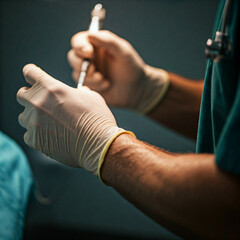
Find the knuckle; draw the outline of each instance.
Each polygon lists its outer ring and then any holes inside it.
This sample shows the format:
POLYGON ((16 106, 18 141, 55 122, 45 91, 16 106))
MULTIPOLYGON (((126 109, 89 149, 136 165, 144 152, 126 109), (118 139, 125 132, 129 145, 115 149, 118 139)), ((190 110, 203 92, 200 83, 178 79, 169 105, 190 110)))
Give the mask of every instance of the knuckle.
POLYGON ((127 40, 120 38, 121 39, 121 43, 124 50, 125 49, 128 53, 129 51, 129 50, 132 46, 127 40))
POLYGON ((59 87, 55 85, 49 84, 51 85, 46 86, 47 94, 46 95, 47 99, 51 98, 53 96, 59 91, 59 87))
MULTIPOLYGON (((32 120, 32 116, 34 115, 36 111, 40 111, 37 109, 41 109, 42 105, 42 101, 40 101, 40 100, 36 98, 33 98, 28 100, 28 105, 27 107, 30 114, 28 117, 31 121, 32 120)), ((20 118, 22 118, 21 116, 20 118)), ((26 108, 25 109, 26 111, 26 108)))
POLYGON ((70 63, 71 61, 73 51, 73 49, 72 49, 68 51, 67 55, 67 59, 70 63))
POLYGON ((18 90, 17 96, 16 99, 17 97, 17 102, 21 104, 22 104, 23 100, 22 102, 22 98, 18 90))
POLYGON ((108 30, 101 30, 104 34, 108 35, 112 35, 112 32, 108 30))
POLYGON ((72 68, 74 68, 76 64, 77 60, 78 62, 79 60, 76 55, 74 50, 73 49, 69 51, 67 55, 67 58, 68 62, 72 68))
POLYGON ((29 140, 28 135, 28 134, 29 133, 25 132, 24 137, 24 142, 28 145, 29 145, 28 142, 28 138, 29 140))
POLYGON ((78 33, 74 35, 70 38, 72 39, 70 41, 72 48, 75 44, 76 38, 78 34, 78 33))
POLYGON ((36 82, 38 82, 42 81, 46 78, 46 74, 42 72, 40 73, 36 76, 36 82))
POLYGON ((80 45, 82 44, 80 43, 85 42, 82 40, 86 40, 87 32, 85 31, 81 31, 83 32, 79 32, 72 36, 70 43, 71 41, 71 46, 74 48, 78 47, 80 45))
POLYGON ((21 125, 23 121, 23 113, 20 113, 18 116, 18 121, 21 125))
POLYGON ((32 100, 30 103, 31 107, 32 105, 33 111, 40 111, 37 109, 41 109, 42 105, 42 100, 41 102, 38 100, 32 100))
POLYGON ((20 98, 21 93, 22 89, 21 87, 17 92, 16 96, 18 97, 16 98, 20 98))
POLYGON ((38 107, 36 108, 34 107, 31 113, 31 115, 28 120, 25 127, 29 132, 30 133, 35 132, 38 130, 36 129, 41 129, 45 127, 44 124, 44 118, 45 114, 44 107, 38 107))

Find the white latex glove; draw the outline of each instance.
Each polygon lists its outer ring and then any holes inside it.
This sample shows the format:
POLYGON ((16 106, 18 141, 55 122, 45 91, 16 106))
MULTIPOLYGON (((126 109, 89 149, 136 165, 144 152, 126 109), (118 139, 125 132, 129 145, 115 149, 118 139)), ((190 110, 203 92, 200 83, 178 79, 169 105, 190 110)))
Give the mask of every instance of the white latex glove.
POLYGON ((143 114, 150 112, 163 98, 168 88, 169 82, 169 78, 168 74, 165 70, 153 68, 145 64, 141 58, 129 42, 108 31, 104 30, 97 33, 80 32, 73 36, 71 42, 72 48, 68 53, 68 60, 73 69, 73 77, 76 82, 78 79, 83 58, 89 58, 93 60, 93 63, 91 64, 86 78, 85 85, 98 92, 101 94, 109 105, 128 108, 143 114))
POLYGON ((117 126, 115 119, 102 97, 97 93, 85 87, 78 89, 70 87, 55 79, 33 64, 28 64, 23 68, 23 73, 27 82, 33 86, 30 88, 24 87, 19 90, 17 94, 17 101, 26 108, 19 116, 19 123, 28 130, 24 135, 24 139, 27 145, 36 149, 56 160, 64 164, 75 167, 81 167, 97 175, 103 161, 106 153, 111 143, 119 134, 127 132, 117 126))

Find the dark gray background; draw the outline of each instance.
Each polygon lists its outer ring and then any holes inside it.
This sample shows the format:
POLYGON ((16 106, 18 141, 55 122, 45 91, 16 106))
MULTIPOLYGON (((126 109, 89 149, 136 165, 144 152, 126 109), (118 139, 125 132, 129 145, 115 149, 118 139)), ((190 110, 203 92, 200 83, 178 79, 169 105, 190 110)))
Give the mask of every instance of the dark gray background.
MULTIPOLYGON (((72 35, 79 31, 87 29, 89 23, 90 11, 97 1, 83 0, 75 1, 71 0, 33 1, 0 1, 1 25, 0 104, 0 124, 1 130, 13 138, 23 147, 29 158, 44 194, 50 194, 58 187, 56 198, 50 205, 44 206, 32 200, 28 211, 27 230, 41 225, 54 226, 85 231, 91 231, 139 237, 149 237, 175 238, 134 208, 110 188, 104 186, 94 177, 82 170, 68 168, 50 161, 43 156, 29 149, 23 142, 24 129, 20 127, 17 121, 17 116, 24 109, 16 103, 16 93, 19 88, 26 85, 20 69, 27 63, 32 62, 38 65, 54 77, 70 85, 74 86, 71 76, 71 70, 67 62, 66 55, 70 47, 70 40, 72 35)), ((104 27, 129 40, 148 64, 181 74, 188 77, 196 79, 204 78, 205 64, 204 45, 211 32, 218 0, 101 0, 107 11, 107 16, 104 27)), ((120 126, 134 131, 139 138, 160 147, 176 152, 194 151, 195 143, 147 119, 125 110, 112 109, 120 126)))

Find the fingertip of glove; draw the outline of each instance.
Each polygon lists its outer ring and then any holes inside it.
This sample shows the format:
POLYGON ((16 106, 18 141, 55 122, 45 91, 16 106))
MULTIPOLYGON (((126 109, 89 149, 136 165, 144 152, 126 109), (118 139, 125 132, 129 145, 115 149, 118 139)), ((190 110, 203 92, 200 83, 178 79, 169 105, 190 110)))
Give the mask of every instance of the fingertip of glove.
POLYGON ((32 63, 29 63, 25 65, 22 70, 24 76, 26 76, 29 71, 33 68, 38 67, 36 65, 32 63))

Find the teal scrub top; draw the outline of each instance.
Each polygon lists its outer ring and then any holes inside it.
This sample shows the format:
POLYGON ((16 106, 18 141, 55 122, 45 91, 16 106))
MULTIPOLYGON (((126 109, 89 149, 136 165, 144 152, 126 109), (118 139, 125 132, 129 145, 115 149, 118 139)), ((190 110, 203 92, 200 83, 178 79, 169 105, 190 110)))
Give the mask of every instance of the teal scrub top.
POLYGON ((0 240, 18 240, 22 239, 25 216, 28 201, 31 190, 33 183, 33 179, 31 171, 27 159, 25 155, 18 145, 10 138, 0 131, 0 240))
MULTIPOLYGON (((227 21, 227 27, 231 45, 231 53, 227 58, 223 58, 217 62, 214 60, 209 60, 207 64, 204 87, 200 112, 197 145, 197 153, 211 153, 215 154, 216 164, 221 168, 233 174, 240 175, 240 35, 240 21, 239 17, 240 11, 239 9, 240 5, 240 0, 233 0, 231 4, 229 17, 227 21)), ((222 14, 225 2, 225 0, 220 2, 218 10, 212 38, 214 40, 216 31, 219 30, 222 19, 222 14)))

